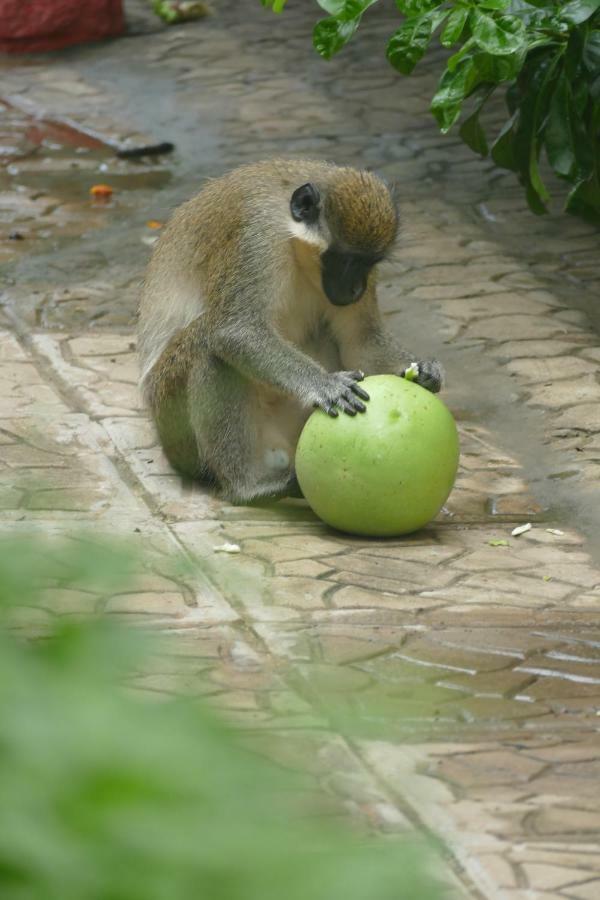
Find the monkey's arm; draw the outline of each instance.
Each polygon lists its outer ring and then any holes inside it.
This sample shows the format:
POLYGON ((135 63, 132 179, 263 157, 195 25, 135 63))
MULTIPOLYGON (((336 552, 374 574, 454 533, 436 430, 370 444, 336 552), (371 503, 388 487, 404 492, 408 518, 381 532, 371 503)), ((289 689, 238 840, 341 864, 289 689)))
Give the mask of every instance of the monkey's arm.
POLYGON ((368 401, 368 394, 355 383, 364 377, 360 371, 351 371, 330 373, 291 343, 283 339, 268 322, 245 322, 242 328, 239 322, 229 324, 225 322, 211 330, 208 341, 209 348, 213 353, 247 378, 264 383, 298 399, 304 406, 318 406, 335 418, 338 413, 336 407, 351 415, 366 410, 360 398, 368 401))
POLYGON ((386 330, 377 305, 374 287, 369 287, 365 295, 356 305, 343 308, 338 311, 332 322, 332 329, 338 344, 342 365, 362 370, 367 374, 393 374, 402 375, 411 364, 416 362, 418 366, 417 382, 434 393, 441 389, 444 378, 443 367, 436 360, 419 360, 418 356, 404 348, 395 337, 389 334, 386 330))

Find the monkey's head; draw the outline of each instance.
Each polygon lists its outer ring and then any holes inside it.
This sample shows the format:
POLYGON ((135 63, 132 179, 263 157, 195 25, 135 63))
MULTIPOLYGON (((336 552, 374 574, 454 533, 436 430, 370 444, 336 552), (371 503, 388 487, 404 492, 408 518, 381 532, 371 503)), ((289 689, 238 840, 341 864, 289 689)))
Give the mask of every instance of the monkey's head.
POLYGON ((322 186, 309 182, 296 189, 291 197, 290 208, 293 220, 303 225, 310 242, 320 246, 321 278, 323 290, 331 303, 342 307, 359 301, 366 290, 369 274, 375 265, 383 259, 395 241, 398 229, 398 210, 391 190, 381 179, 369 172, 340 168, 329 184, 322 186))

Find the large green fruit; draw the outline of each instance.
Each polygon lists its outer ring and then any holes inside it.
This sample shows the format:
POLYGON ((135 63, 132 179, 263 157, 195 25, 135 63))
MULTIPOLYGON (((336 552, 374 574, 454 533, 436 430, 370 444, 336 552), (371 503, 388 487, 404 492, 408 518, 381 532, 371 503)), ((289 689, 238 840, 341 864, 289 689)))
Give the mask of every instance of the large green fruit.
POLYGON ((368 376, 362 384, 370 395, 366 413, 351 417, 343 413, 333 419, 319 409, 310 416, 301 434, 296 453, 296 473, 305 497, 317 515, 330 525, 343 531, 371 536, 392 536, 413 532, 434 518, 448 497, 456 478, 459 456, 459 445, 456 425, 450 412, 437 397, 415 383, 393 375, 368 376))

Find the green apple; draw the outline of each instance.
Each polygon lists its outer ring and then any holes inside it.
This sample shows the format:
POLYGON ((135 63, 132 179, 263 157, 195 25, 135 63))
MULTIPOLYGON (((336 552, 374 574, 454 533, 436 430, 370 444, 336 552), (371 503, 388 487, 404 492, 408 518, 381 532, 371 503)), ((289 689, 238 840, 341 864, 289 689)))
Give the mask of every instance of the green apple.
POLYGON ((394 536, 416 531, 436 516, 448 497, 455 481, 459 458, 459 442, 454 418, 440 399, 412 381, 393 375, 367 377, 361 384, 370 395, 366 413, 352 417, 342 413, 334 419, 318 409, 309 418, 300 436, 295 461, 297 477, 305 497, 316 514, 328 524, 342 531, 371 536, 394 536))

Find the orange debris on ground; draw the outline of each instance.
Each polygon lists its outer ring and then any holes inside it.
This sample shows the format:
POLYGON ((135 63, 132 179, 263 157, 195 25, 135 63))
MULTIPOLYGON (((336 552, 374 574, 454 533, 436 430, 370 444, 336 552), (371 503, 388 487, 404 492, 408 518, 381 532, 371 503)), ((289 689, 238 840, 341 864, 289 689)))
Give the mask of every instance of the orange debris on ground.
POLYGON ((111 186, 104 184, 98 184, 90 187, 90 193, 93 197, 102 198, 107 198, 113 195, 113 189, 111 186))

